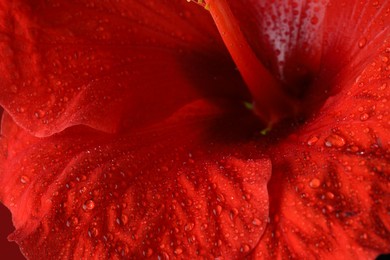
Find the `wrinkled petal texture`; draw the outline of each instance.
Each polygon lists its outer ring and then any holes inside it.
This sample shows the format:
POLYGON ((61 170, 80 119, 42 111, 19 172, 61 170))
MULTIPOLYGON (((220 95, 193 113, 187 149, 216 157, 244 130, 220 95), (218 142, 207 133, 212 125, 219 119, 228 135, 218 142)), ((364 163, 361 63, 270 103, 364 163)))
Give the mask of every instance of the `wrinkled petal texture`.
POLYGON ((181 106, 198 98, 218 95, 223 96, 238 96, 246 94, 240 78, 228 56, 209 15, 200 8, 193 8, 185 1, 160 1, 155 0, 147 1, 22 1, 1 1, 0 6, 0 94, 0 103, 19 125, 36 136, 48 136, 73 125, 84 124, 103 131, 110 132, 147 125, 168 116, 181 106), (237 74, 227 81, 225 75, 237 74))
MULTIPOLYGON (((200 256, 207 257, 227 255, 237 258, 244 256, 258 243, 268 219, 268 200, 267 185, 271 172, 270 161, 262 157, 254 146, 242 147, 243 152, 233 152, 229 144, 220 143, 213 130, 215 123, 227 124, 233 128, 222 116, 225 111, 204 101, 199 101, 180 110, 169 120, 158 127, 158 132, 151 128, 141 133, 124 136, 103 134, 80 127, 74 127, 50 138, 38 139, 28 134, 12 122, 9 116, 3 118, 3 133, 8 144, 8 164, 0 180, 0 185, 7 188, 1 190, 0 197, 13 213, 16 232, 10 237, 19 243, 25 256, 32 259, 50 259, 54 257, 62 259, 99 258, 104 256, 110 259, 152 257, 162 258, 200 256)), ((235 147, 241 146, 236 140, 235 147)))

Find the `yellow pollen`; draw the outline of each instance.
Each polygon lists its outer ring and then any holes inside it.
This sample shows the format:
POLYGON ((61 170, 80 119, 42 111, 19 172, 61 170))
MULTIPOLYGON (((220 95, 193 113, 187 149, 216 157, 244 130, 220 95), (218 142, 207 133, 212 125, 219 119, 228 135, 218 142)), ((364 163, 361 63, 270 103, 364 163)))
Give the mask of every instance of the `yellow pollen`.
POLYGON ((207 10, 211 9, 210 8, 209 4, 204 1, 206 0, 187 0, 187 2, 192 2, 197 3, 197 4, 202 6, 203 7, 207 10))
POLYGON ((253 103, 245 101, 243 103, 246 109, 251 110, 253 110, 254 107, 253 103))

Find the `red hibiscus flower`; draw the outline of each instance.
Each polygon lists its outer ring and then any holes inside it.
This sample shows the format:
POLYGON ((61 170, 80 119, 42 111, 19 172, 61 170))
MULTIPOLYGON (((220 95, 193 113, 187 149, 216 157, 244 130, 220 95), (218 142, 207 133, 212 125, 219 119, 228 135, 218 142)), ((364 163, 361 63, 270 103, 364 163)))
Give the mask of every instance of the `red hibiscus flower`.
POLYGON ((311 259, 371 259, 390 250, 390 117, 389 113, 390 83, 390 1, 300 1, 222 0, 198 1, 205 9, 183 0, 143 0, 87 1, 14 0, 0 2, 0 103, 3 109, 0 143, 0 200, 11 212, 15 230, 8 238, 18 243, 24 256, 30 259, 186 259, 198 258, 311 259))

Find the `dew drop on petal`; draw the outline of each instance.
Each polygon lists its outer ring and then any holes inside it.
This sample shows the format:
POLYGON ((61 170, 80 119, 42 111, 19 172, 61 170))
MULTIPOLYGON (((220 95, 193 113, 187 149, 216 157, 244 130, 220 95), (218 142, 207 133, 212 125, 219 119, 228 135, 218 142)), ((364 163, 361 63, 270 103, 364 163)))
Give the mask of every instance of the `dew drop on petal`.
POLYGON ((194 227, 194 223, 190 222, 191 223, 187 223, 184 228, 185 231, 191 231, 194 227))
POLYGON ((330 134, 325 140, 325 146, 328 147, 335 147, 339 148, 344 146, 345 144, 345 140, 341 136, 334 134, 330 134))
POLYGON ((84 206, 82 206, 85 211, 88 211, 94 209, 95 205, 95 204, 93 200, 88 200, 82 205, 84 206))
POLYGON ((242 252, 246 253, 250 251, 250 246, 246 244, 242 245, 242 246, 240 250, 242 252))
POLYGON ((310 146, 315 144, 319 139, 317 136, 314 136, 310 137, 310 138, 307 142, 308 145, 310 146))
POLYGON ((15 109, 17 110, 16 111, 20 113, 24 113, 26 109, 23 107, 19 107, 15 109))
POLYGON ((214 210, 213 208, 213 211, 214 215, 219 216, 220 215, 222 211, 222 207, 219 205, 218 204, 214 210))
POLYGON ((38 119, 44 117, 45 113, 43 110, 39 110, 35 112, 34 111, 34 116, 38 119))
POLYGON ((310 181, 309 186, 312 188, 318 188, 321 184, 320 180, 316 178, 314 178, 310 181))
POLYGON ((183 252, 184 251, 180 248, 176 248, 174 251, 175 254, 178 255, 182 254, 183 252))
POLYGON ((103 239, 106 241, 112 241, 114 238, 113 234, 109 233, 108 233, 102 237, 104 238, 103 239))
POLYGON ((360 119, 362 121, 366 121, 369 117, 370 116, 366 113, 362 113, 364 114, 361 114, 360 119))
POLYGON ((127 215, 123 214, 121 216, 121 222, 124 226, 125 225, 128 223, 128 219, 127 215))
POLYGON ((381 91, 386 89, 387 87, 387 83, 383 83, 378 89, 378 90, 382 90, 381 91))
POLYGON ((326 194, 327 198, 332 199, 333 199, 335 195, 331 192, 327 192, 326 194))
POLYGON ((66 226, 69 227, 73 227, 78 225, 79 221, 77 217, 73 216, 69 218, 66 222, 66 226))
POLYGON ((192 235, 188 237, 187 241, 191 244, 195 242, 196 242, 196 237, 193 235, 192 235))
POLYGON ((157 259, 160 260, 169 260, 170 259, 169 255, 165 252, 162 252, 162 253, 158 255, 157 259))
POLYGON ((361 38, 358 42, 358 44, 359 48, 363 48, 366 44, 367 43, 367 39, 365 37, 361 38))
POLYGON ((24 184, 28 183, 30 179, 29 178, 28 176, 23 175, 20 177, 20 181, 23 185, 24 184))
POLYGON ((256 226, 260 226, 262 222, 260 222, 262 221, 257 218, 255 218, 252 220, 252 224, 256 226))
POLYGON ((99 233, 98 229, 95 227, 93 227, 89 229, 88 232, 88 236, 92 238, 97 237, 99 233))
POLYGON ((145 257, 149 257, 153 255, 153 250, 151 248, 147 248, 147 249, 143 251, 143 254, 145 257))
POLYGON ((239 211, 235 208, 234 208, 230 210, 230 219, 232 220, 238 215, 239 211))
POLYGON ((334 207, 330 205, 328 205, 327 204, 326 209, 329 213, 332 213, 334 211, 334 207))

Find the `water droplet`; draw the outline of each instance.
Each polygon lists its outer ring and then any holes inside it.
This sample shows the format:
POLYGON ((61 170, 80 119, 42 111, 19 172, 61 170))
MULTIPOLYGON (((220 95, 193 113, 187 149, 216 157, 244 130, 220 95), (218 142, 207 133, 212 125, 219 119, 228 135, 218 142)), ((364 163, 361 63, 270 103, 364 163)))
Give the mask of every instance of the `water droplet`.
POLYGON ((358 44, 359 48, 363 48, 366 44, 367 43, 367 39, 365 37, 361 38, 358 42, 358 44))
POLYGON ((169 253, 164 252, 160 252, 162 253, 158 255, 157 259, 160 260, 169 260, 170 258, 168 254, 169 253))
POLYGON ((327 192, 326 194, 327 198, 332 199, 334 198, 334 194, 331 192, 327 192))
POLYGON ((40 118, 44 117, 45 113, 43 110, 39 110, 35 112, 34 115, 35 117, 39 119, 40 118))
POLYGON ((116 249, 121 255, 123 257, 129 254, 129 249, 127 245, 122 245, 124 246, 118 246, 116 249))
POLYGON ((202 231, 207 229, 208 227, 209 226, 205 223, 201 225, 201 229, 202 231))
POLYGON ((313 188, 318 188, 321 184, 320 180, 316 178, 315 178, 311 180, 309 184, 310 187, 313 188))
POLYGON ((187 239, 190 244, 194 243, 196 241, 196 237, 193 235, 192 235, 187 238, 189 239, 187 239))
POLYGON ((183 252, 184 251, 180 248, 176 248, 174 251, 175 254, 178 255, 182 254, 183 252))
POLYGON ((246 244, 244 244, 244 246, 243 244, 240 250, 240 251, 245 253, 250 251, 250 246, 246 244))
POLYGON ((185 231, 191 231, 194 227, 194 223, 190 222, 191 223, 187 223, 184 228, 185 231))
POLYGON ((361 114, 360 119, 362 121, 366 121, 369 117, 370 116, 366 113, 362 113, 364 114, 361 114))
POLYGON ((70 217, 66 222, 66 226, 68 227, 77 226, 79 222, 78 218, 74 216, 70 217))
POLYGON ((85 211, 91 210, 94 209, 95 205, 94 201, 92 200, 88 200, 82 205, 84 206, 82 206, 85 211))
POLYGON ((252 220, 252 224, 256 226, 260 226, 262 222, 260 222, 262 221, 257 218, 255 218, 252 220))
POLYGON ((238 215, 239 211, 235 208, 234 208, 230 210, 230 219, 232 220, 238 215))
POLYGON ((79 193, 82 194, 86 192, 87 190, 88 189, 84 186, 79 189, 79 193))
POLYGON ((108 233, 102 237, 104 238, 103 239, 106 241, 112 241, 114 238, 113 234, 109 233, 108 233))
POLYGON ((213 208, 213 211, 214 215, 219 216, 220 215, 222 211, 222 207, 219 205, 218 204, 214 210, 213 208))
POLYGON ((334 134, 330 134, 325 140, 325 146, 330 147, 337 147, 339 148, 344 146, 345 144, 345 140, 341 136, 334 134))
POLYGON ((95 237, 97 237, 99 233, 98 229, 95 227, 93 227, 89 229, 88 232, 88 236, 92 238, 95 237))
POLYGON ((25 184, 29 182, 30 180, 28 176, 22 175, 20 178, 20 182, 23 184, 25 184))
POLYGON ((314 136, 310 137, 310 138, 307 142, 308 145, 310 146, 315 144, 319 139, 317 136, 314 136))
POLYGON ((122 213, 121 218, 120 220, 123 225, 126 225, 128 222, 128 216, 124 214, 123 215, 122 213))
POLYGON ((327 204, 326 209, 329 213, 332 213, 334 211, 334 207, 330 205, 328 205, 327 204))
POLYGON ((149 257, 153 255, 153 250, 150 248, 149 248, 145 250, 144 249, 143 254, 144 256, 149 257))
POLYGON ((23 107, 20 107, 16 108, 16 111, 20 113, 24 113, 25 112, 25 108, 23 107))

